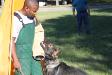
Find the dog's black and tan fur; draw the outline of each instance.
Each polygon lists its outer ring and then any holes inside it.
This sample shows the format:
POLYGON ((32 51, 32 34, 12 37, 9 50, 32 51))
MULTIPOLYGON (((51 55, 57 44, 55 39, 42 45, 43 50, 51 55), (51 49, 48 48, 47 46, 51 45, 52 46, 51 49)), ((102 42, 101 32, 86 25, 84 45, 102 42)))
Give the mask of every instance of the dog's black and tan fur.
POLYGON ((50 68, 47 68, 47 75, 87 75, 85 72, 79 69, 69 66, 63 62, 60 62, 59 64, 54 67, 50 68))
POLYGON ((51 43, 46 44, 46 48, 45 46, 44 48, 46 56, 46 61, 45 59, 46 65, 46 69, 44 73, 44 75, 88 75, 83 71, 81 70, 71 66, 69 66, 65 63, 64 62, 60 62, 56 59, 58 59, 59 52, 60 53, 59 49, 55 48, 53 44, 51 43))

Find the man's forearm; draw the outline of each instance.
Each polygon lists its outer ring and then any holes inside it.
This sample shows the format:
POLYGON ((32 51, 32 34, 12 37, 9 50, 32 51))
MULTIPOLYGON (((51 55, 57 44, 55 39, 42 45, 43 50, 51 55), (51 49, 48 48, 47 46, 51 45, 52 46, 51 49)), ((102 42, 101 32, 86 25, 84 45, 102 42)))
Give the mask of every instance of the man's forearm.
POLYGON ((12 54, 13 64, 15 69, 21 69, 21 65, 16 54, 16 43, 14 41, 14 37, 12 40, 12 54))
POLYGON ((14 37, 12 40, 12 57, 13 61, 19 60, 18 59, 16 53, 16 45, 14 41, 14 37))

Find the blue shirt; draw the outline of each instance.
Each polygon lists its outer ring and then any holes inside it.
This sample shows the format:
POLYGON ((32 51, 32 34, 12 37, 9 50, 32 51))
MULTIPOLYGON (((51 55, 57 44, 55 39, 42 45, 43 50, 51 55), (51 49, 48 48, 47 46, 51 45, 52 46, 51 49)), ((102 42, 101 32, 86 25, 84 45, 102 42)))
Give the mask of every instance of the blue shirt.
POLYGON ((77 11, 82 11, 87 10, 87 0, 72 0, 72 4, 74 8, 75 7, 77 11))

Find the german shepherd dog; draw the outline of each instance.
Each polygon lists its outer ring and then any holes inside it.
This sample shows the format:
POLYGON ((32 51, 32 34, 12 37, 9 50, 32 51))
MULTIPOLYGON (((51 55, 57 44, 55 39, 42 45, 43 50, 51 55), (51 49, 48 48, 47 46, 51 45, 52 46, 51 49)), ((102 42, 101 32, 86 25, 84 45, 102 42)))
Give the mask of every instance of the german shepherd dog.
POLYGON ((46 69, 47 67, 47 74, 45 75, 87 75, 86 72, 83 71, 77 68, 70 66, 69 66, 65 63, 64 62, 60 62, 54 61, 55 62, 51 61, 53 62, 48 64, 50 65, 47 65, 46 69))
POLYGON ((63 62, 59 62, 58 57, 60 53, 60 50, 58 48, 54 47, 55 46, 51 43, 48 43, 45 49, 45 46, 44 49, 45 51, 46 49, 45 53, 46 57, 45 55, 46 69, 46 71, 45 69, 44 75, 88 75, 83 71, 74 67, 70 66, 63 62))

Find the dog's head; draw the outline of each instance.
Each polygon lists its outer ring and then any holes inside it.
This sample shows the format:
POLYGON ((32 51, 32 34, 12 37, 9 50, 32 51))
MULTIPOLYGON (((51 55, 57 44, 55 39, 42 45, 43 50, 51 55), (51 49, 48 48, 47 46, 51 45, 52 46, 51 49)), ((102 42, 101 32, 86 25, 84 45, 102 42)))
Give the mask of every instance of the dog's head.
POLYGON ((48 60, 56 60, 58 57, 60 53, 60 49, 55 47, 53 43, 48 42, 44 43, 46 42, 42 43, 41 44, 41 45, 43 48, 45 52, 45 58, 48 60))

